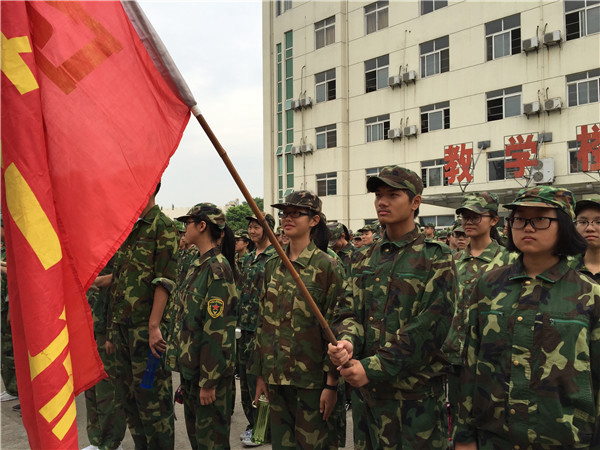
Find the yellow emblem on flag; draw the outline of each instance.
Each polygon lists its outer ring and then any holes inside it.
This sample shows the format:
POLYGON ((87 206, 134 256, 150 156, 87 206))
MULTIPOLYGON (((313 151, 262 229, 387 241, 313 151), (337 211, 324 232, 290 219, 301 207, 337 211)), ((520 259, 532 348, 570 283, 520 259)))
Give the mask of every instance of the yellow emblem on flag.
POLYGON ((208 305, 208 311, 209 315, 213 318, 216 318, 222 315, 224 310, 224 301, 218 298, 213 298, 209 300, 208 305))

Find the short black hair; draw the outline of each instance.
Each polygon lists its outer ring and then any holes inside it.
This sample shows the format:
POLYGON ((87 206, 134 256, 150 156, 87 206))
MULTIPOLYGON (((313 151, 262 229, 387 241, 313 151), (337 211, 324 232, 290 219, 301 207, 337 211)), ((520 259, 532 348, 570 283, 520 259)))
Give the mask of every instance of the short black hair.
POLYGON ((161 186, 161 181, 159 181, 155 189, 153 196, 154 198, 157 195, 160 190, 161 186))
POLYGON ((348 229, 343 223, 342 225, 343 229, 344 237, 347 241, 350 241, 350 234, 348 229))
MULTIPOLYGON (((556 209, 558 228, 558 243, 552 255, 562 257, 586 253, 587 243, 577 230, 570 216, 560 209, 556 209)), ((515 246, 512 235, 512 229, 509 225, 507 235, 508 239, 506 247, 508 251, 521 253, 519 249, 515 246)), ((509 219, 515 216, 516 209, 511 212, 509 219)))

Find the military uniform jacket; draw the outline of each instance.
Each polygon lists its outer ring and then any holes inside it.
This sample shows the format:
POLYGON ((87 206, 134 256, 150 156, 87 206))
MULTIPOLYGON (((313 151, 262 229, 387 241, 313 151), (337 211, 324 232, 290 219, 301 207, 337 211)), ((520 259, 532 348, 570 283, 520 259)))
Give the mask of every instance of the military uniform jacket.
POLYGON ((596 283, 600 283, 600 273, 592 273, 585 265, 584 259, 584 255, 576 255, 568 258, 569 266, 577 271, 587 275, 593 279, 596 283))
POLYGON ((155 286, 160 284, 170 293, 174 289, 177 276, 178 234, 173 222, 161 212, 159 206, 154 205, 145 216, 137 221, 129 235, 116 253, 113 271, 113 277, 110 289, 110 311, 112 322, 132 326, 147 325, 152 310, 155 286))
MULTIPOLYGON (((426 239, 417 227, 397 241, 389 241, 386 235, 367 249, 356 253, 350 276, 347 280, 345 300, 336 311, 333 326, 337 338, 351 341, 354 348, 354 358, 360 360, 370 381, 367 387, 373 396, 386 398, 409 399, 418 399, 431 394, 431 378, 440 379, 443 369, 447 362, 441 348, 448 332, 453 312, 455 289, 455 272, 449 247, 426 239)), ((439 387, 442 381, 433 383, 439 387)))
POLYGON ((176 291, 178 309, 174 312, 174 330, 167 349, 166 362, 171 369, 177 367, 184 378, 190 380, 199 379, 199 387, 215 388, 219 379, 233 376, 235 360, 235 328, 237 319, 236 312, 238 295, 230 264, 216 247, 197 257, 191 264, 186 279, 176 291))
POLYGON ((520 258, 516 263, 485 273, 474 289, 466 344, 467 364, 461 375, 461 388, 459 406, 459 421, 456 438, 457 442, 475 441, 476 432, 511 445, 540 448, 551 445, 567 448, 599 448, 598 427, 600 420, 599 396, 600 382, 600 286, 569 267, 565 258, 534 279, 527 277, 520 258))
POLYGON ((337 254, 342 262, 344 272, 346 276, 350 274, 351 265, 354 253, 354 247, 349 243, 338 251, 337 254))
MULTIPOLYGON (((324 388, 326 372, 334 369, 327 355, 327 341, 317 320, 279 257, 275 256, 266 263, 265 278, 266 287, 259 302, 259 323, 256 336, 256 347, 248 368, 250 373, 262 377, 267 384, 292 385, 299 388, 312 389, 324 388)), ((343 295, 343 273, 338 261, 319 249, 311 241, 293 264, 303 282, 326 320, 331 320, 336 303, 343 295)))
POLYGON ((470 298, 474 287, 480 277, 485 272, 515 261, 517 257, 517 253, 511 253, 493 240, 479 256, 471 256, 470 245, 464 250, 453 255, 456 267, 458 286, 458 294, 456 298, 455 313, 447 340, 444 346, 444 350, 453 364, 462 365, 461 357, 464 345, 470 298))

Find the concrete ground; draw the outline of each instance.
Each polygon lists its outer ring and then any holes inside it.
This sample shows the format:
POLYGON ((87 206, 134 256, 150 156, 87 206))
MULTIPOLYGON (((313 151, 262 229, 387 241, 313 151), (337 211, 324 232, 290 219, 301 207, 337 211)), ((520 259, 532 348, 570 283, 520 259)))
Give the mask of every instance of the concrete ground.
MULTIPOLYGON (((24 450, 29 449, 27 436, 21 420, 20 414, 11 409, 18 401, 0 402, 1 415, 0 440, 0 450, 24 450)), ((237 381, 237 393, 236 402, 232 418, 230 439, 231 449, 248 449, 240 441, 239 436, 245 429, 247 423, 241 406, 239 392, 239 381, 237 381)), ((175 423, 175 449, 180 450, 186 450, 191 449, 185 428, 183 405, 175 404, 175 413, 178 419, 175 423)), ((79 448, 84 448, 89 445, 86 429, 86 412, 84 395, 80 394, 76 399, 79 448)), ((347 419, 346 448, 353 448, 352 441, 352 422, 351 411, 347 411, 347 419)), ((134 450, 134 444, 128 429, 122 445, 125 450, 134 450)), ((255 448, 263 450, 271 450, 271 445, 264 445, 255 448)), ((173 380, 174 386, 178 386, 179 376, 178 373, 173 380)))

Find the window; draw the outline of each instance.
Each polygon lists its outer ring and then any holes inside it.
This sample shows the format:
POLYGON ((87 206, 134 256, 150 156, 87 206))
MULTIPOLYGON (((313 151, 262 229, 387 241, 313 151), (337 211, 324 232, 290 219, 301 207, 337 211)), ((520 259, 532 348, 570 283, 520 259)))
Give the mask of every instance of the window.
POLYGON ((316 49, 319 49, 323 47, 335 43, 335 16, 331 16, 331 17, 315 23, 315 41, 316 49))
POLYGON ((427 14, 436 10, 448 6, 448 0, 420 0, 420 11, 421 15, 427 14))
POLYGON ((450 114, 449 101, 421 107, 421 132, 424 133, 440 129, 446 129, 450 128, 450 114))
POLYGON ((421 161, 421 177, 424 183, 424 187, 439 186, 447 186, 448 184, 447 180, 444 176, 444 167, 445 163, 444 159, 436 159, 438 160, 421 161))
POLYGON ((286 146, 285 153, 277 156, 278 180, 278 196, 281 202, 289 193, 293 192, 294 182, 294 156, 291 152, 292 144, 286 146))
POLYGON ((521 86, 514 87, 508 88, 501 90, 493 91, 486 93, 487 103, 487 120, 489 121, 500 120, 504 118, 520 115, 522 106, 521 95, 521 86))
POLYGON ((367 181, 370 177, 374 176, 378 176, 383 168, 385 167, 383 165, 382 167, 368 168, 366 170, 366 175, 367 181))
POLYGON ((510 179, 514 179, 514 173, 518 168, 513 168, 505 169, 505 150, 500 151, 493 151, 487 153, 488 165, 488 181, 494 181, 510 179))
POLYGON ((487 57, 488 61, 505 56, 517 54, 521 52, 520 14, 516 14, 505 18, 496 20, 485 24, 487 57))
POLYGON ((385 55, 372 59, 365 62, 365 85, 366 93, 372 92, 384 88, 388 87, 388 77, 389 55, 385 55))
POLYGON ((366 142, 372 142, 387 139, 387 133, 390 127, 390 123, 389 114, 379 116, 365 119, 366 131, 366 142))
POLYGON ((423 226, 427 223, 433 223, 436 228, 441 227, 450 227, 454 224, 455 218, 453 215, 441 215, 439 216, 424 216, 419 218, 419 223, 423 226))
POLYGON ((568 103, 568 106, 574 106, 597 102, 599 101, 600 69, 596 69, 589 71, 570 75, 566 75, 568 103))
POLYGON ((420 44, 421 78, 449 71, 449 36, 445 36, 440 38, 420 44))
POLYGON ((337 172, 329 172, 331 173, 316 174, 317 184, 317 195, 321 197, 324 196, 337 195, 337 172))
MULTIPOLYGON (((285 42, 284 66, 285 70, 285 99, 287 100, 293 99, 293 32, 289 31, 284 34, 285 42)), ((291 144, 294 138, 293 125, 294 123, 293 110, 288 108, 285 112, 285 125, 286 143, 291 144)), ((289 100, 286 104, 290 104, 289 100)))
POLYGON ((323 72, 315 74, 315 81, 316 103, 318 103, 330 100, 334 100, 336 97, 336 69, 330 69, 330 70, 323 72))
MULTIPOLYGON (((583 173, 583 163, 577 157, 579 149, 579 142, 575 140, 573 141, 568 141, 567 146, 568 144, 569 166, 569 173, 573 174, 574 173, 583 173)), ((588 153, 589 157, 592 155, 588 153)))
POLYGON ((366 6, 364 9, 365 13, 365 20, 366 34, 369 34, 387 27, 388 25, 388 8, 389 2, 387 1, 379 1, 366 6))
POLYGON ((332 148, 337 146, 336 129, 336 124, 333 124, 325 126, 316 128, 316 143, 317 149, 332 148))
POLYGON ((596 0, 575 1, 574 0, 565 1, 566 38, 567 41, 600 32, 600 2, 596 0))
POLYGON ((281 154, 282 150, 283 140, 283 99, 282 62, 282 44, 278 43, 276 46, 276 52, 277 62, 276 66, 277 74, 277 141, 278 147, 277 154, 281 154))
POLYGON ((282 14, 284 12, 292 8, 292 0, 276 0, 276 15, 278 16, 282 14))

